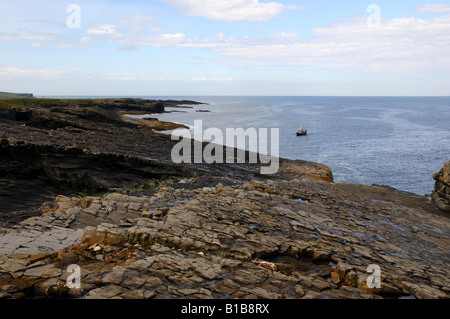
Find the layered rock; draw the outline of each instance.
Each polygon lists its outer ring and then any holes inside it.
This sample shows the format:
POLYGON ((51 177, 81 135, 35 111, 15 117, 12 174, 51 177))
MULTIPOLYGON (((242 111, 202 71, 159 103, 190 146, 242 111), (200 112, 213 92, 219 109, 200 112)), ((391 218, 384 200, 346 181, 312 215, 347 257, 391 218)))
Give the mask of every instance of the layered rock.
MULTIPOLYGON (((427 198, 381 186, 333 183, 331 170, 322 164, 280 159, 280 171, 268 177, 260 174, 260 163, 229 164, 173 163, 170 152, 176 142, 141 125, 124 119, 120 114, 153 102, 129 100, 93 101, 47 101, 37 99, 20 105, 0 104, 0 234, 0 298, 47 298, 51 297, 92 298, 450 298, 449 261, 450 228, 449 217, 436 208, 427 198), (81 268, 81 288, 69 288, 65 285, 69 275, 67 267, 75 264, 81 268), (378 265, 381 271, 381 284, 379 288, 368 285, 369 265, 378 265)), ((165 105, 176 105, 174 100, 165 105)))
POLYGON ((434 189, 432 193, 432 199, 436 206, 440 209, 445 211, 450 212, 450 161, 446 161, 442 169, 438 173, 433 174, 433 178, 436 180, 434 189))
POLYGON ((92 298, 277 298, 449 298, 450 292, 448 247, 450 243, 448 218, 433 211, 433 207, 427 201, 411 203, 402 193, 390 195, 392 190, 378 186, 335 184, 304 178, 281 181, 254 181, 237 186, 222 186, 195 188, 175 188, 171 185, 161 185, 153 196, 139 196, 111 193, 101 197, 58 197, 42 216, 28 219, 10 229, 3 229, 0 238, 0 295, 7 298, 24 296, 36 298, 54 296, 92 298), (71 263, 81 267, 81 289, 60 290, 68 275, 66 268, 71 263), (368 266, 374 264, 381 268, 381 288, 367 286, 368 266))
MULTIPOLYGON (((176 142, 171 140, 170 136, 156 133, 152 130, 165 130, 180 127, 180 125, 156 120, 135 120, 123 115, 132 112, 157 112, 164 111, 164 106, 176 106, 176 101, 159 101, 136 99, 57 100, 48 99, 14 100, 0 100, 0 192, 0 225, 14 224, 27 217, 34 215, 43 202, 52 201, 56 195, 72 196, 144 188, 162 181, 168 181, 196 176, 197 186, 214 186, 219 182, 225 185, 266 177, 259 174, 260 164, 213 164, 209 165, 190 163, 174 164, 171 158, 171 151, 176 142)), ((284 174, 290 176, 330 176, 331 171, 325 166, 317 167, 315 163, 292 161, 281 159, 281 173, 272 178, 280 178, 284 174), (294 173, 291 167, 297 167, 294 173)), ((183 100, 177 103, 190 104, 198 103, 183 100)))
POLYGON ((189 129, 189 127, 185 125, 171 122, 163 121, 158 120, 157 118, 148 118, 138 119, 130 118, 126 120, 128 121, 139 125, 141 125, 146 128, 151 129, 158 131, 168 131, 178 129, 189 129))

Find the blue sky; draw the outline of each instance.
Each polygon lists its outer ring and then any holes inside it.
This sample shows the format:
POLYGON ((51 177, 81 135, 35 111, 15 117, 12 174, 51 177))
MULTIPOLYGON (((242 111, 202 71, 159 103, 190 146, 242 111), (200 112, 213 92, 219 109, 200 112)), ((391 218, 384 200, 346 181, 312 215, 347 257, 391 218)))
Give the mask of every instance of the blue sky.
POLYGON ((209 95, 450 95, 450 3, 433 3, 415 0, 387 1, 366 1, 346 0, 342 1, 254 0, 182 0, 128 1, 106 0, 101 1, 53 0, 38 1, 24 0, 8 1, 0 0, 0 91, 31 92, 38 96, 53 95, 124 95, 128 96, 209 95))

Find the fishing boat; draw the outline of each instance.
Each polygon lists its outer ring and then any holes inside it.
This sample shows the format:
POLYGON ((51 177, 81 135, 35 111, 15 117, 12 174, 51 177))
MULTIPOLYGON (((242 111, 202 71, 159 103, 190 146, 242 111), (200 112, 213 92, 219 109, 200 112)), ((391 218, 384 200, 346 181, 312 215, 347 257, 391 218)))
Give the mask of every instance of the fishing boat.
POLYGON ((303 128, 302 124, 301 124, 299 129, 296 133, 297 136, 300 136, 307 135, 308 130, 304 129, 303 128))

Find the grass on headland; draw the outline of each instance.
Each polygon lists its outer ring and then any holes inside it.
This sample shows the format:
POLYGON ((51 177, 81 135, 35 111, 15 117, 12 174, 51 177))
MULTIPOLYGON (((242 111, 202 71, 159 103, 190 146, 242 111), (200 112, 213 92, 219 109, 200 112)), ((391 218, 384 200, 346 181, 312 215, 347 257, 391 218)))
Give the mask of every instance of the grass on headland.
POLYGON ((29 93, 16 93, 4 92, 0 92, 0 98, 33 98, 33 95, 29 93))
POLYGON ((94 105, 99 100, 93 99, 65 99, 43 98, 0 98, 0 103, 7 104, 10 106, 28 107, 33 106, 41 106, 45 107, 56 106, 77 106, 81 101, 85 105, 91 104, 94 105))

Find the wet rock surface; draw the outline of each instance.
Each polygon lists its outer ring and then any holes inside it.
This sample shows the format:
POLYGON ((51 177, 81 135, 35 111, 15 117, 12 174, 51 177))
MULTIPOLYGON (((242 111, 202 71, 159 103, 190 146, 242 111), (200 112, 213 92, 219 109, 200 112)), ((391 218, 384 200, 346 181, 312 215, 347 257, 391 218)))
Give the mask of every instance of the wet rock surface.
MULTIPOLYGON (((175 142, 140 125, 117 118, 120 124, 113 121, 94 122, 80 118, 77 126, 32 126, 30 118, 0 119, 1 176, 0 281, 0 298, 119 298, 124 299, 209 298, 347 298, 351 299, 394 298, 448 298, 450 293, 449 266, 450 224, 448 214, 438 209, 425 197, 382 186, 332 183, 332 172, 325 165, 300 161, 281 160, 279 173, 269 176, 259 174, 259 164, 172 164, 170 151, 175 142), (69 265, 77 265, 80 270, 80 288, 68 288, 69 265), (371 286, 370 264, 380 268, 381 286, 371 286)), ((56 112, 51 116, 64 118, 67 109, 60 114, 56 112)))

